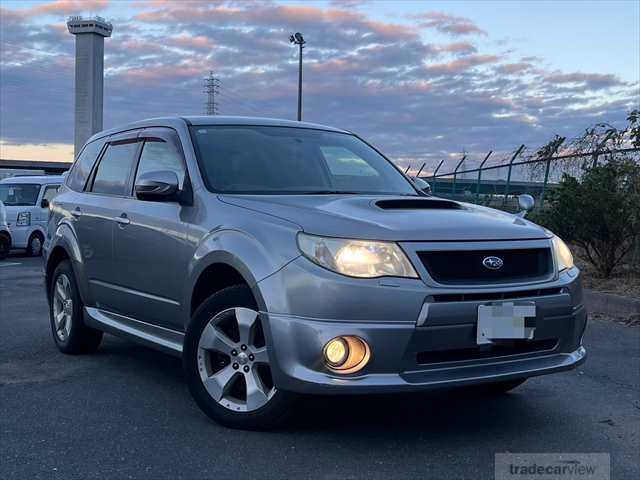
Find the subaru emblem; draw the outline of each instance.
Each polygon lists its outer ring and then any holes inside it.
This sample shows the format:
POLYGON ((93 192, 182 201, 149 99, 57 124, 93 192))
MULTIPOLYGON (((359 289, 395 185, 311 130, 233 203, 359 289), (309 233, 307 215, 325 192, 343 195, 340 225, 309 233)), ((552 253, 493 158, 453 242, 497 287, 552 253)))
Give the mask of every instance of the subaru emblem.
POLYGON ((504 263, 502 259, 498 257, 494 256, 488 256, 483 259, 482 263, 485 268, 492 270, 496 270, 500 269, 503 265, 504 263))

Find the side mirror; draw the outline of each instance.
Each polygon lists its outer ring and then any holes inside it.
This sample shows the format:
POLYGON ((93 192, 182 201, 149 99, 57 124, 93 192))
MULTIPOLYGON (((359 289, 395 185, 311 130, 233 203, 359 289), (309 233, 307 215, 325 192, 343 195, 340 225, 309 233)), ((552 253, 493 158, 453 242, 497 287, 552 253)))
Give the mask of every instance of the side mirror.
POLYGON ((46 209, 44 208, 49 208, 50 203, 48 199, 42 199, 41 204, 40 203, 41 208, 46 209))
POLYGON ((412 177, 412 180, 416 187, 420 190, 429 195, 432 193, 430 184, 426 181, 419 177, 412 177))
POLYGON ((517 215, 521 217, 525 217, 528 212, 532 210, 535 204, 535 199, 531 195, 527 194, 523 194, 518 196, 518 203, 521 210, 517 215))
POLYGON ((175 172, 166 170, 168 171, 154 171, 143 174, 137 179, 134 187, 137 198, 150 201, 165 201, 174 199, 179 190, 178 182, 178 178, 175 172))

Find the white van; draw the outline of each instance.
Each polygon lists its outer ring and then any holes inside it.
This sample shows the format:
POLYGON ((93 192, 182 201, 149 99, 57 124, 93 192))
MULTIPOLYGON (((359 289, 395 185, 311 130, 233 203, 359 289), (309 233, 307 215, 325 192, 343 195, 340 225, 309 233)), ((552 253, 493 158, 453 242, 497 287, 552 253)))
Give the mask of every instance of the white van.
POLYGON ((0 260, 4 259, 8 256, 11 246, 11 237, 7 221, 6 213, 6 209, 2 201, 0 201, 0 260))
POLYGON ((41 255, 47 226, 49 201, 57 194, 58 189, 63 182, 63 176, 18 176, 0 180, 0 200, 5 206, 8 225, 10 229, 12 241, 12 248, 19 249, 26 249, 28 255, 35 256, 41 255))

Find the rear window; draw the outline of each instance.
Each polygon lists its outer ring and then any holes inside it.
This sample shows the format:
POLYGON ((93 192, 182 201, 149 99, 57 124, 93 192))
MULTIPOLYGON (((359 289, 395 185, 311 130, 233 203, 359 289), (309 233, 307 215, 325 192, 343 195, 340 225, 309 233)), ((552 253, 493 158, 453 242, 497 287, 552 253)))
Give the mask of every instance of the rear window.
POLYGON ((88 144, 87 144, 76 161, 68 177, 67 184, 71 189, 78 191, 83 191, 90 173, 97 157, 104 143, 104 140, 97 140, 88 144))

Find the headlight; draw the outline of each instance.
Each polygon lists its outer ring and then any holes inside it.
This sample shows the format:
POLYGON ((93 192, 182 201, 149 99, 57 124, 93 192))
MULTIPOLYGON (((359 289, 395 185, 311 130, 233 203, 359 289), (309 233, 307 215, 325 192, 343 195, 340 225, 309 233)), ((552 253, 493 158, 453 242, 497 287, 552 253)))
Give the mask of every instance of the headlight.
POLYGON ((574 267, 573 257, 570 250, 564 242, 558 237, 554 236, 552 240, 554 250, 554 254, 556 259, 558 270, 560 272, 574 267))
POLYGON ((410 262, 397 244, 390 242, 356 240, 321 237, 299 233, 298 238, 298 245, 303 254, 312 261, 323 267, 341 274, 354 277, 369 278, 388 276, 406 277, 417 278, 418 276, 410 262))
POLYGON ((16 222, 16 226, 29 226, 31 223, 31 213, 29 212, 20 212, 17 217, 16 222))

